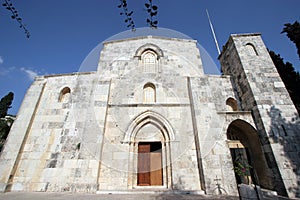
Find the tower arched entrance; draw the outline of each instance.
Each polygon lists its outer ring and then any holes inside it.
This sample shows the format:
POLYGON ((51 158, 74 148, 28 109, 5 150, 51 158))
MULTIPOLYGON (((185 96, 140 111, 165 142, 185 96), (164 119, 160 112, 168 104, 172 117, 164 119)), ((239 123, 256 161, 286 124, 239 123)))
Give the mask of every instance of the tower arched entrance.
POLYGON ((252 125, 247 122, 239 119, 232 122, 229 126, 227 130, 227 135, 228 143, 230 150, 234 167, 236 178, 238 184, 243 183, 247 184, 251 184, 251 183, 260 185, 266 188, 272 188, 272 182, 270 177, 268 174, 268 169, 267 165, 258 136, 256 129, 252 125))

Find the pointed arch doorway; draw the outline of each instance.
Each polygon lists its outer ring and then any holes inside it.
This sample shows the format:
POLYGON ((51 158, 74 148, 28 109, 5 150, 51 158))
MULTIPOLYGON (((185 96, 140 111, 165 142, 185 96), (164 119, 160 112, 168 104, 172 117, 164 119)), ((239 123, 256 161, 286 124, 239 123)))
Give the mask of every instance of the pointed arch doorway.
POLYGON ((140 188, 171 188, 171 164, 170 141, 174 139, 174 134, 170 125, 166 119, 159 114, 151 111, 146 111, 133 119, 124 137, 124 142, 129 143, 130 154, 129 163, 129 172, 132 172, 128 177, 128 183, 129 189, 140 188))

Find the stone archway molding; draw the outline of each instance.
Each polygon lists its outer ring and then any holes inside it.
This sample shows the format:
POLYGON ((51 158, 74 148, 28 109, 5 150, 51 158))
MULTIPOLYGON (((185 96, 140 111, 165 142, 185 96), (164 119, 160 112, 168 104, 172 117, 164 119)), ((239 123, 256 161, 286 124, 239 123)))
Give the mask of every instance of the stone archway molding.
POLYGON ((122 143, 130 143, 135 141, 135 138, 139 130, 145 125, 150 123, 154 125, 159 129, 160 129, 163 135, 165 142, 174 141, 175 137, 173 129, 167 119, 166 119, 160 114, 153 111, 148 110, 138 115, 138 116, 132 119, 125 133, 124 138, 122 143))
POLYGON ((138 48, 135 53, 135 57, 139 58, 140 59, 141 59, 141 55, 147 50, 151 50, 155 52, 157 55, 157 59, 159 59, 164 56, 163 53, 163 52, 157 45, 149 43, 146 44, 138 48))

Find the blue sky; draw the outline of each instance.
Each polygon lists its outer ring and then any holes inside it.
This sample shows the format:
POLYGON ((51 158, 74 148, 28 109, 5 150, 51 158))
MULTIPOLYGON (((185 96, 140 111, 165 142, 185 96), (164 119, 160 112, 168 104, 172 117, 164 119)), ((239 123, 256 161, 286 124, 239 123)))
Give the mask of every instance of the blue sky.
MULTIPOLYGON (((24 1, 18 0, 11 0, 15 6, 31 34, 31 38, 27 39, 15 20, 10 19, 10 14, 4 7, 0 6, 0 98, 10 91, 14 92, 15 96, 13 106, 8 112, 16 115, 26 91, 36 75, 71 73, 78 71, 82 62, 93 48, 106 39, 120 32, 128 30, 123 17, 119 15, 120 10, 117 6, 120 0, 28 0, 24 1)), ((219 67, 217 59, 218 55, 210 29, 205 10, 208 9, 221 48, 226 42, 231 33, 250 33, 257 32, 261 33, 266 46, 280 55, 287 61, 291 62, 298 71, 300 71, 300 63, 295 46, 285 35, 280 33, 285 23, 292 23, 296 20, 300 21, 300 0, 295 0, 175 0, 152 0, 159 8, 158 15, 159 27, 169 28, 183 33, 198 41, 204 47, 219 67)), ((144 9, 145 0, 128 0, 129 9, 134 11, 133 18, 137 28, 146 26, 147 13, 144 9)))

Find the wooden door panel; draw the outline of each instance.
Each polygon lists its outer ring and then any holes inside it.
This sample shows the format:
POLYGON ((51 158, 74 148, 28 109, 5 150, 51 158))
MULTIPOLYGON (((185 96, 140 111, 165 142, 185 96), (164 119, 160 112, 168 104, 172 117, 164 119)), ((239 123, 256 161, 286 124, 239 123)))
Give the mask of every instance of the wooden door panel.
POLYGON ((155 153, 151 152, 150 157, 150 170, 151 168, 150 177, 150 184, 153 185, 162 185, 162 168, 161 155, 160 151, 159 153, 155 153))
POLYGON ((138 186, 163 185, 162 170, 162 157, 161 150, 160 151, 158 150, 162 148, 158 146, 157 142, 153 143, 139 143, 138 148, 138 182, 137 180, 138 186))
POLYGON ((138 185, 143 186, 151 185, 150 184, 150 144, 139 144, 138 149, 138 185))

